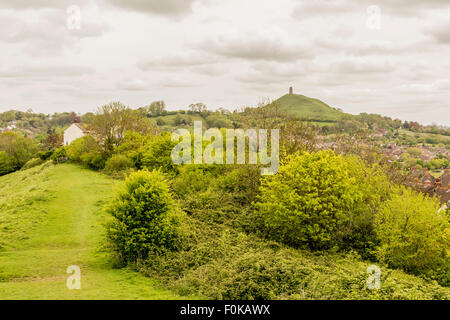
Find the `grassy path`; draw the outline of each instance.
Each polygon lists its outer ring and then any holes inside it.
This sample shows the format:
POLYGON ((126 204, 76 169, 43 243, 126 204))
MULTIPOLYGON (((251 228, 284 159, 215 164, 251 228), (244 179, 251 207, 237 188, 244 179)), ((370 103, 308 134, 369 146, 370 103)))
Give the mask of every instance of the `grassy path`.
POLYGON ((107 219, 101 209, 112 193, 115 182, 99 174, 73 165, 66 164, 47 168, 35 168, 0 178, 0 264, 0 299, 175 299, 180 298, 167 290, 161 288, 154 281, 128 269, 113 269, 107 254, 101 248, 103 233, 102 223, 107 219), (74 264, 81 268, 81 290, 69 290, 66 285, 67 276, 66 268, 74 264))

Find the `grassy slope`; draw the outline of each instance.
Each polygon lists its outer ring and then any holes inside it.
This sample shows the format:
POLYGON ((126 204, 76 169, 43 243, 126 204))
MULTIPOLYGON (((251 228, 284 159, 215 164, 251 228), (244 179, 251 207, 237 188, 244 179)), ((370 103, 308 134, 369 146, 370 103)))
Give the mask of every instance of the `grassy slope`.
POLYGON ((58 165, 45 164, 32 169, 0 177, 0 300, 5 299, 178 299, 177 295, 159 287, 154 281, 128 269, 113 269, 107 257, 107 253, 101 250, 103 230, 102 223, 106 219, 101 209, 106 200, 111 196, 114 182, 98 173, 80 168, 74 165, 58 165), (66 286, 66 268, 71 265, 78 265, 81 269, 81 290, 68 290, 66 286))
POLYGON ((287 94, 275 101, 280 103, 281 109, 287 111, 305 119, 325 121, 335 121, 340 119, 345 113, 339 111, 332 108, 323 102, 317 99, 310 98, 302 95, 294 94, 291 95, 287 94))

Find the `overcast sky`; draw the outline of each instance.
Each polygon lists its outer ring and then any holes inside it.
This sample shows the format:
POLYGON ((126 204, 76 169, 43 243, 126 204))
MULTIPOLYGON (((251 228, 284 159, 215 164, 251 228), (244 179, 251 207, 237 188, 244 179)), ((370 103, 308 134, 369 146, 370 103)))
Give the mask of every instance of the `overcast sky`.
POLYGON ((354 114, 362 112, 376 113, 406 120, 450 125, 450 0, 307 0, 101 0, 97 1, 69 0, 0 0, 0 112, 15 109, 48 113, 70 111, 85 113, 111 101, 120 101, 134 108, 146 105, 155 100, 164 100, 170 110, 185 108, 191 103, 203 102, 211 109, 222 107, 230 109, 254 105, 263 98, 275 99, 288 92, 288 87, 293 86, 295 92, 320 99, 332 106, 354 114), (79 7, 81 20, 77 20, 77 12, 71 5, 79 7))

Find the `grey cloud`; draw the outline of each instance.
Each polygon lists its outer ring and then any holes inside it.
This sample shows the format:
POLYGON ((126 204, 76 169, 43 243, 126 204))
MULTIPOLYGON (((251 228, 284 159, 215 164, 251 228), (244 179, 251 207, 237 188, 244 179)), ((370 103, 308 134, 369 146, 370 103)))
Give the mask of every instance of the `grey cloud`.
POLYGON ((2 0, 0 3, 0 8, 17 9, 36 9, 49 8, 53 8, 56 6, 69 5, 70 1, 66 0, 55 1, 53 0, 35 0, 31 1, 27 0, 2 0))
POLYGON ((236 78, 238 81, 251 84, 261 84, 274 83, 287 82, 301 77, 303 79, 308 76, 310 68, 304 65, 296 64, 284 64, 269 62, 260 62, 262 63, 257 63, 251 66, 246 72, 239 74, 236 78))
POLYGON ((228 70, 227 69, 224 65, 219 65, 216 64, 212 65, 201 65, 195 66, 190 69, 192 72, 197 73, 202 75, 213 76, 217 76, 226 74, 228 70))
POLYGON ((420 15, 424 14, 425 10, 445 9, 450 7, 448 0, 398 0, 394 1, 390 0, 376 0, 378 1, 368 0, 353 1, 347 0, 316 0, 314 1, 304 1, 295 8, 292 13, 292 17, 296 19, 320 18, 324 18, 325 15, 332 16, 354 13, 360 13, 364 14, 369 6, 374 5, 380 7, 382 15, 383 12, 394 15, 420 15))
POLYGON ((286 83, 298 80, 305 84, 316 86, 334 87, 361 82, 371 81, 375 78, 394 71, 394 66, 389 60, 383 59, 349 58, 343 58, 333 62, 323 63, 319 63, 315 61, 309 61, 306 63, 258 63, 251 66, 248 71, 240 74, 236 78, 238 81, 252 84, 275 83, 286 83))
POLYGON ((159 84, 163 87, 184 88, 197 87, 201 85, 198 82, 190 80, 185 78, 177 77, 165 77, 159 84))
POLYGON ((450 90, 450 79, 440 79, 442 80, 437 80, 434 85, 439 90, 450 90))
POLYGON ((144 1, 140 0, 106 0, 111 4, 117 7, 138 12, 167 16, 175 17, 179 17, 188 13, 192 11, 192 5, 196 0, 148 0, 144 1))
POLYGON ((149 70, 157 71, 178 72, 181 70, 186 70, 200 75, 215 76, 221 75, 228 72, 224 66, 225 62, 221 62, 219 58, 216 56, 205 55, 204 53, 192 52, 187 52, 189 53, 176 54, 152 58, 140 59, 137 64, 138 68, 144 71, 151 71, 149 70))
POLYGON ((450 21, 447 20, 447 21, 436 24, 435 25, 431 27, 425 28, 425 32, 438 42, 445 44, 450 44, 450 21))
POLYGON ((339 61, 331 64, 331 71, 339 73, 348 74, 362 74, 381 73, 385 73, 394 71, 394 67, 393 64, 386 60, 382 60, 374 59, 370 60, 362 59, 343 59, 339 61))
POLYGON ((147 91, 149 90, 149 86, 145 81, 137 79, 134 80, 122 81, 116 84, 117 89, 128 91, 147 91))
POLYGON ((300 19, 304 19, 311 18, 315 16, 332 15, 347 13, 351 12, 355 8, 354 4, 344 0, 318 0, 314 1, 305 1, 300 4, 293 10, 292 14, 293 18, 300 19))
POLYGON ((105 23, 99 22, 83 21, 80 30, 69 30, 66 25, 66 12, 59 10, 50 10, 52 11, 35 12, 35 19, 31 20, 4 14, 0 15, 0 19, 4 22, 4 26, 0 31, 0 41, 22 44, 21 52, 32 55, 53 54, 61 54, 64 48, 75 46, 79 39, 91 37, 98 37, 104 34, 109 28, 105 23))
POLYGON ((338 52, 344 53, 350 56, 361 56, 384 55, 391 55, 412 53, 416 53, 419 51, 423 51, 428 49, 427 43, 430 41, 425 39, 424 40, 396 42, 383 40, 379 41, 358 41, 354 39, 345 40, 341 39, 319 39, 314 42, 314 45, 319 49, 324 49, 330 53, 336 54, 338 52))
POLYGON ((198 66, 210 64, 218 62, 218 59, 214 57, 208 56, 202 53, 190 52, 191 53, 174 54, 161 57, 156 57, 140 59, 137 64, 137 65, 141 70, 146 71, 154 69, 180 68, 198 66))
POLYGON ((206 40, 198 46, 203 50, 228 58, 235 58, 247 60, 275 61, 284 62, 291 62, 303 59, 312 59, 314 56, 309 48, 288 42, 277 36, 272 36, 252 33, 246 34, 239 34, 239 36, 219 36, 215 38, 206 40))
POLYGON ((87 67, 80 66, 62 65, 30 65, 28 66, 24 66, 16 67, 0 70, 0 78, 41 78, 64 77, 76 77, 95 73, 94 69, 87 67))

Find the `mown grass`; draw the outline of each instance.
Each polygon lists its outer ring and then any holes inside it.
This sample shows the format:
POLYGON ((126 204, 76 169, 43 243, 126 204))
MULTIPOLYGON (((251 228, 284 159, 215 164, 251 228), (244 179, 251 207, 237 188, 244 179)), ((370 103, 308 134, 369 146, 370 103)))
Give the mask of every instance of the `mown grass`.
POLYGON ((48 163, 28 170, 17 172, 0 178, 0 299, 177 299, 181 297, 163 288, 155 281, 128 268, 114 269, 108 252, 102 248, 104 230, 103 223, 107 218, 101 209, 111 196, 114 188, 114 181, 98 173, 69 164, 54 166, 48 163), (81 290, 70 290, 66 288, 67 266, 78 265, 81 269, 81 290))

